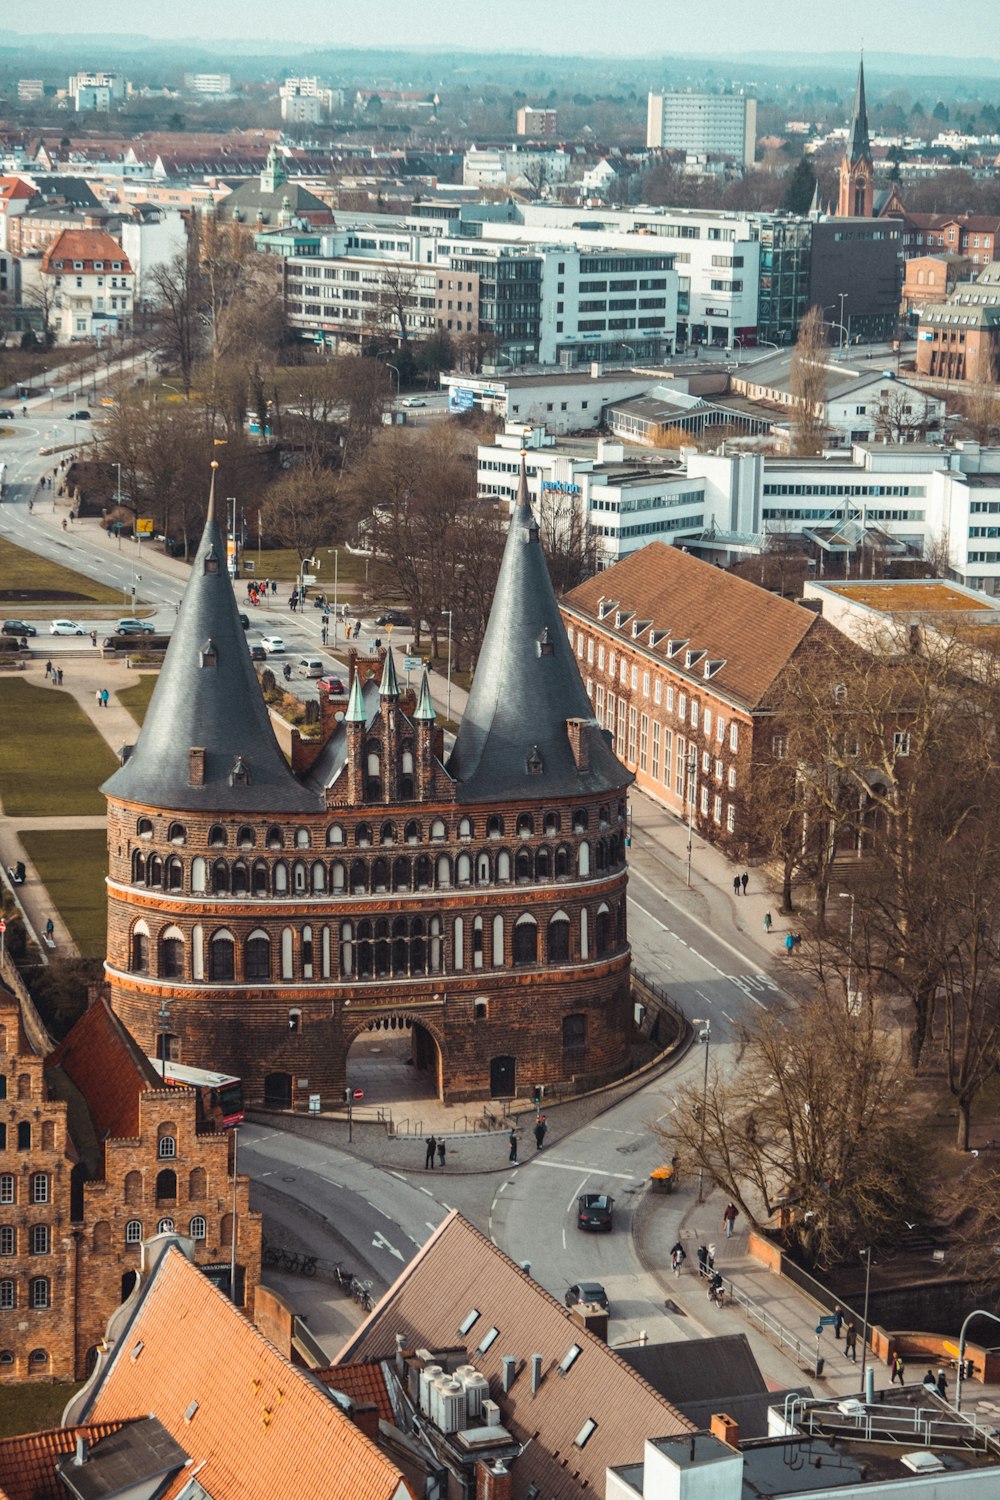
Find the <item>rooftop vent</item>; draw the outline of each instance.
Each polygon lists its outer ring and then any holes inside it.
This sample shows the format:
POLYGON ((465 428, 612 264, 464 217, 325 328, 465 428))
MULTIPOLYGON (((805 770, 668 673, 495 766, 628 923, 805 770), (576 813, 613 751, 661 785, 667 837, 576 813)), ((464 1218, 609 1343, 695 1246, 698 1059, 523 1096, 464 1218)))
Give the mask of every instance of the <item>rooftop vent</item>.
POLYGON ((901 1460, 902 1465, 916 1474, 923 1475, 929 1475, 944 1472, 945 1465, 939 1456, 931 1451, 921 1450, 904 1455, 901 1460))

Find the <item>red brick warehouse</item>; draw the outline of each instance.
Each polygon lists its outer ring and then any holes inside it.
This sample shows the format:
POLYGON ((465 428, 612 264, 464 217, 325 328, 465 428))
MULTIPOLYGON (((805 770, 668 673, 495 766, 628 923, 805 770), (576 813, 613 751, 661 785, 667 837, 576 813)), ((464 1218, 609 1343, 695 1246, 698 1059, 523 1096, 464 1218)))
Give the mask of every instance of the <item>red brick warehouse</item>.
POLYGON ((440 1098, 509 1097, 538 1083, 560 1092, 611 1077, 626 1066, 630 1022, 625 849, 626 792, 631 780, 594 715, 560 619, 523 476, 467 711, 447 762, 425 676, 415 708, 406 712, 391 653, 366 681, 354 671, 346 710, 306 769, 291 770, 278 748, 245 641, 212 506, 166 660, 138 743, 108 782, 109 910, 107 969, 114 1008, 150 1054, 161 1044, 182 1062, 232 1070, 244 1077, 249 1101, 288 1105, 306 1089, 333 1103, 344 1087, 349 1046, 364 1030, 389 1023, 413 1028, 414 1063, 432 1071, 440 1098), (170 1029, 156 1019, 166 1000, 170 1029))

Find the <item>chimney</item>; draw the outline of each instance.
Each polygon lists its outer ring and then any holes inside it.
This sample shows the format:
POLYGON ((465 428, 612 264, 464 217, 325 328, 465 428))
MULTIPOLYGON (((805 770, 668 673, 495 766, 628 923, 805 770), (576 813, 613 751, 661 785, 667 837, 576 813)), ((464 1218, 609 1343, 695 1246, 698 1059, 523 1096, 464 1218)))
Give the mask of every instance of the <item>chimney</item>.
POLYGON ((500 1458, 494 1460, 482 1459, 476 1464, 476 1500, 513 1500, 512 1476, 500 1458))
POLYGON ((502 1356, 501 1362, 502 1370, 502 1386, 505 1393, 509 1392, 514 1382, 517 1372, 517 1358, 514 1356, 502 1356))
POLYGON ((192 787, 203 786, 205 782, 205 771, 206 751, 205 747, 190 747, 189 752, 189 783, 192 787))
POLYGON ((740 1449, 740 1428, 738 1422, 725 1413, 714 1413, 711 1417, 710 1428, 712 1435, 733 1449, 740 1449))
POLYGON ((379 1439, 379 1415, 378 1406, 374 1403, 369 1403, 362 1405, 354 1405, 351 1415, 354 1423, 373 1443, 377 1443, 379 1439))
POLYGON ((565 721, 572 754, 578 771, 585 772, 589 769, 590 747, 590 724, 585 720, 573 718, 565 721))
POLYGON ((84 1466, 88 1461, 88 1445, 87 1438, 82 1434, 77 1436, 75 1450, 74 1462, 76 1466, 84 1466))
POLYGON ((543 1359, 540 1354, 536 1353, 531 1356, 530 1367, 531 1365, 531 1389, 533 1394, 537 1392, 541 1384, 543 1359))

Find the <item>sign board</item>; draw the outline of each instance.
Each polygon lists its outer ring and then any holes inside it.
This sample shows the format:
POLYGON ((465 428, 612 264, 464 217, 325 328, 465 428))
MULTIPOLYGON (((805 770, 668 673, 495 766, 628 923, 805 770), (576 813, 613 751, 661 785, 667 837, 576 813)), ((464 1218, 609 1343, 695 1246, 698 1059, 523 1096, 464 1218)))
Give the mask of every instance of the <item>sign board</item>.
POLYGON ((146 535, 152 535, 154 530, 154 521, 150 518, 137 518, 135 522, 135 530, 137 534, 146 535))
POLYGON ((310 1094, 308 1104, 309 1113, 319 1114, 321 1110, 321 1096, 318 1094, 310 1094))
POLYGON ((364 1091, 358 1087, 353 1090, 353 1100, 356 1102, 360 1102, 364 1097, 364 1091))
POLYGON ((453 387, 449 388, 448 406, 449 412, 458 413, 472 410, 474 406, 474 391, 467 387, 453 387))
POLYGON ((835 1326, 837 1321, 836 1315, 822 1315, 819 1320, 820 1326, 835 1326))
POLYGON ((253 573, 255 570, 255 561, 253 560, 244 559, 242 567, 245 573, 253 573))
POLYGON ((301 576, 301 583, 306 586, 314 585, 317 581, 317 577, 316 574, 304 573, 301 576))
POLYGON ((419 671, 424 665, 423 659, 415 656, 404 656, 403 661, 404 672, 419 671))
POLYGON ((297 1088, 301 1090, 309 1090, 309 1078, 298 1078, 296 1081, 297 1088))

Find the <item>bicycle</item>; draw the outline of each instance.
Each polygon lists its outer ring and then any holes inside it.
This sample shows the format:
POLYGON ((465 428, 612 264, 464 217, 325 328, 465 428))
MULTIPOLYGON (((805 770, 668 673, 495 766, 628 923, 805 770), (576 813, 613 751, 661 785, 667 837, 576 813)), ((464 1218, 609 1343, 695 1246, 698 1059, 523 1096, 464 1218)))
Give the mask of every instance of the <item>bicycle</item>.
POLYGON ((369 1308, 372 1304, 370 1296, 371 1280, 364 1281, 354 1276, 350 1289, 352 1297, 360 1304, 369 1308))
POLYGON ((335 1264, 335 1276, 337 1281, 341 1288, 350 1291, 355 1280, 354 1273, 344 1268, 340 1262, 335 1264))
POLYGON ((300 1270, 301 1274, 308 1278, 314 1278, 317 1273, 317 1256, 314 1255, 310 1256, 303 1256, 300 1270))

